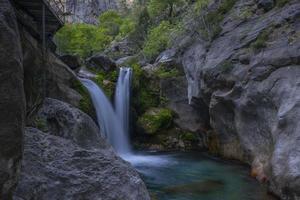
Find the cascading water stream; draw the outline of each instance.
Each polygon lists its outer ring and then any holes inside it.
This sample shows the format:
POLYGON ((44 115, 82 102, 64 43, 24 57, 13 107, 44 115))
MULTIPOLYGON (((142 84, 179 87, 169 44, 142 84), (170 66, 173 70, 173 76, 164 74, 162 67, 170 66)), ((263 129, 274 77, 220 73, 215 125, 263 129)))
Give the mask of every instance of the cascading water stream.
POLYGON ((163 163, 165 159, 157 158, 153 156, 145 155, 137 155, 132 152, 129 143, 129 119, 130 97, 130 93, 132 70, 129 68, 120 68, 120 71, 117 84, 115 95, 115 110, 111 103, 102 90, 97 84, 92 81, 88 79, 81 79, 81 81, 88 90, 92 99, 93 104, 95 108, 99 125, 101 129, 103 136, 107 138, 110 143, 114 148, 119 155, 124 159, 132 163, 142 163, 151 161, 153 163, 163 163))
MULTIPOLYGON (((130 130, 129 129, 129 121, 130 115, 129 117, 130 99, 130 93, 131 83, 132 69, 130 68, 120 68, 120 72, 117 84, 115 96, 115 111, 120 121, 124 131, 127 137, 125 138, 128 138, 130 130)), ((128 141, 125 142, 129 143, 128 141)))
POLYGON ((81 81, 88 90, 90 94, 92 101, 96 111, 97 118, 101 131, 111 144, 119 155, 126 155, 130 154, 130 148, 128 139, 129 121, 129 109, 130 91, 131 69, 127 68, 121 68, 117 85, 116 92, 116 102, 115 104, 116 110, 114 110, 113 106, 102 90, 97 84, 92 81, 88 79, 81 79, 81 81))

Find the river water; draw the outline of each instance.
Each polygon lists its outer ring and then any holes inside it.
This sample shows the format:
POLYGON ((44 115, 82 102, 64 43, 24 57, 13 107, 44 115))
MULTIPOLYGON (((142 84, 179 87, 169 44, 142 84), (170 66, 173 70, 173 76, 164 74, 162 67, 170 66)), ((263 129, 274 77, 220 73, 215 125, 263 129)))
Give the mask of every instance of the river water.
POLYGON ((142 153, 141 154, 125 158, 127 160, 132 163, 134 167, 138 170, 146 184, 151 194, 153 200, 274 200, 274 198, 268 195, 265 187, 261 185, 253 178, 249 176, 249 169, 247 166, 234 162, 221 160, 203 153, 193 153, 142 153))

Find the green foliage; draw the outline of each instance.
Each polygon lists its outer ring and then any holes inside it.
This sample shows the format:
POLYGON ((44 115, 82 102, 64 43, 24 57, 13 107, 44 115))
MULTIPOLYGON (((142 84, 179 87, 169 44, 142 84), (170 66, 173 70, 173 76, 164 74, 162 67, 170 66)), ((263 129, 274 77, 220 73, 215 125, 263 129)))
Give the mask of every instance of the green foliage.
POLYGON ((166 108, 162 108, 158 109, 152 109, 148 111, 143 115, 139 118, 138 122, 148 133, 153 134, 162 129, 166 129, 170 127, 172 123, 173 117, 173 112, 170 110, 166 108))
POLYGON ((157 68, 159 69, 155 71, 155 75, 162 79, 176 77, 180 75, 180 74, 179 70, 175 68, 167 69, 163 67, 159 67, 161 68, 157 68))
POLYGON ((135 21, 130 18, 125 18, 121 26, 120 27, 120 31, 118 37, 122 37, 121 38, 125 37, 129 34, 133 32, 135 29, 136 24, 135 21))
POLYGON ((168 17, 172 17, 173 15, 175 5, 176 6, 180 6, 186 1, 182 0, 150 0, 148 4, 149 13, 151 17, 155 17, 159 15, 166 14, 166 11, 168 16, 168 17))
POLYGON ((146 57, 151 60, 152 59, 159 54, 159 53, 167 48, 169 44, 169 35, 172 29, 172 28, 171 24, 167 21, 162 21, 158 26, 151 29, 149 33, 143 49, 143 51, 146 57))
POLYGON ((101 15, 100 15, 99 19, 100 29, 106 30, 106 33, 111 36, 114 37, 118 35, 120 30, 120 27, 123 23, 123 21, 120 15, 115 11, 110 10, 105 12, 101 15))
MULTIPOLYGON (((223 0, 215 11, 209 12, 204 16, 202 16, 203 18, 203 25, 202 30, 200 30, 201 33, 210 40, 213 40, 222 30, 222 28, 220 26, 220 24, 224 18, 224 15, 231 10, 234 5, 236 1, 237 0, 223 0)), ((210 2, 207 2, 206 6, 204 2, 202 8, 202 9, 206 8, 207 5, 210 2)))
POLYGON ((195 4, 195 7, 194 8, 196 12, 200 12, 204 9, 207 8, 207 7, 210 2, 210 0, 197 0, 195 4))
POLYGON ((34 121, 34 124, 36 128, 44 132, 47 132, 48 130, 47 126, 47 122, 46 119, 37 117, 34 121))
POLYGON ((79 103, 79 109, 88 114, 91 116, 94 116, 94 110, 93 105, 88 92, 86 89, 79 80, 75 79, 76 80, 73 80, 71 84, 71 88, 77 91, 82 97, 79 103))
POLYGON ((186 132, 185 132, 181 134, 181 139, 184 141, 193 142, 197 142, 198 140, 196 133, 186 132))
POLYGON ((115 87, 117 80, 117 71, 113 71, 105 73, 106 72, 99 71, 98 73, 97 71, 96 77, 94 79, 95 82, 103 89, 105 93, 108 97, 112 97, 115 87))
POLYGON ((221 70, 223 73, 229 73, 234 67, 234 66, 230 61, 226 60, 220 64, 221 70))
POLYGON ((141 89, 140 92, 139 100, 140 108, 139 108, 141 112, 145 112, 144 111, 151 107, 155 107, 159 106, 160 103, 159 92, 147 87, 145 87, 141 89))
POLYGON ((129 64, 130 68, 131 67, 133 71, 133 82, 132 80, 133 87, 138 89, 140 86, 140 82, 142 79, 142 72, 143 74, 141 67, 138 63, 134 62, 130 64, 129 62, 129 64))
POLYGON ((290 1, 291 0, 276 0, 276 6, 278 7, 282 7, 290 1))
POLYGON ((99 18, 99 26, 87 24, 68 24, 63 27, 57 32, 55 36, 55 40, 58 46, 60 53, 65 54, 76 54, 82 57, 87 57, 92 55, 93 53, 103 51, 116 37, 121 38, 125 37, 134 30, 135 26, 135 22, 130 18, 126 17, 124 18, 115 11, 107 11, 102 14, 99 18))
POLYGON ((92 55, 92 53, 103 50, 113 40, 108 34, 107 36, 106 30, 97 27, 93 25, 85 24, 67 24, 57 32, 55 36, 55 40, 58 46, 60 52, 66 54, 76 54, 82 57, 86 57, 92 55))
POLYGON ((261 32, 257 38, 256 41, 251 44, 251 48, 256 51, 266 47, 266 43, 269 37, 270 32, 267 30, 265 30, 261 32))

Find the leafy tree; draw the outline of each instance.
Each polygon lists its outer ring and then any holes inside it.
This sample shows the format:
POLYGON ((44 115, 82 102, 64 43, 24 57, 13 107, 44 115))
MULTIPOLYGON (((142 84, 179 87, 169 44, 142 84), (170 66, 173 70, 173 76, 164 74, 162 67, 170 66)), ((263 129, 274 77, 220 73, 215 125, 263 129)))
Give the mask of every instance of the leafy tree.
POLYGON ((170 19, 173 15, 175 5, 176 6, 181 6, 184 2, 184 0, 150 0, 149 5, 148 3, 149 12, 151 16, 155 17, 166 11, 168 12, 168 16, 170 19))
POLYGON ((162 21, 158 26, 150 30, 146 41, 144 47, 143 51, 145 55, 148 59, 152 59, 159 54, 162 50, 166 49, 169 44, 169 33, 171 32, 172 28, 170 22, 166 21, 162 21))
POLYGON ((108 34, 111 36, 115 36, 119 34, 119 29, 123 22, 122 17, 115 11, 111 10, 104 12, 101 16, 100 14, 99 20, 100 28, 107 30, 107 34, 108 34))

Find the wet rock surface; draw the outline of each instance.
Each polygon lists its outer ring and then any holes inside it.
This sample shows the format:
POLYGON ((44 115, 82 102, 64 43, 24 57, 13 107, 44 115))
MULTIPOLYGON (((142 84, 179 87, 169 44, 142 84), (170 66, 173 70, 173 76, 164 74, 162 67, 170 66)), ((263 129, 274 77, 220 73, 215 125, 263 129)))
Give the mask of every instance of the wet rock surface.
POLYGON ((81 111, 65 103, 51 99, 47 99, 40 112, 40 117, 44 117, 45 121, 44 132, 35 128, 26 127, 24 146, 24 157, 22 163, 21 177, 15 194, 15 198, 24 199, 95 199, 102 199, 107 200, 111 199, 146 200, 150 199, 148 193, 144 184, 137 173, 130 164, 124 161, 115 154, 111 146, 107 144, 105 140, 101 138, 99 130, 90 117, 81 111))
POLYGON ((42 132, 34 128, 26 128, 24 152, 24 157, 20 181, 15 194, 15 198, 22 199, 52 199, 86 199, 97 200, 101 199, 106 200, 112 199, 145 200, 150 200, 148 193, 144 184, 141 180, 137 172, 126 162, 117 157, 110 147, 91 150, 84 149, 75 143, 69 140, 42 132))

